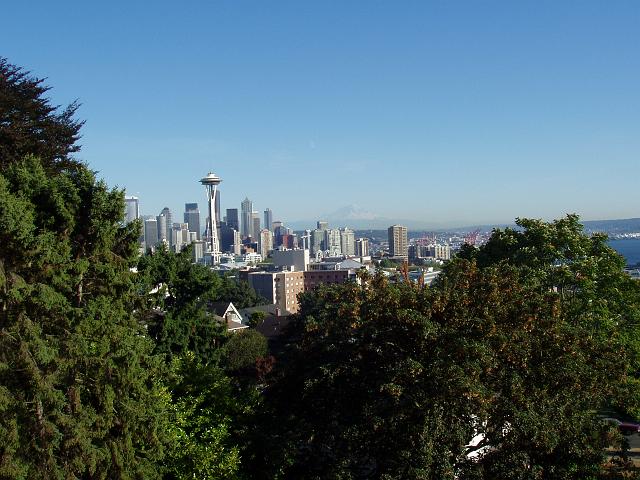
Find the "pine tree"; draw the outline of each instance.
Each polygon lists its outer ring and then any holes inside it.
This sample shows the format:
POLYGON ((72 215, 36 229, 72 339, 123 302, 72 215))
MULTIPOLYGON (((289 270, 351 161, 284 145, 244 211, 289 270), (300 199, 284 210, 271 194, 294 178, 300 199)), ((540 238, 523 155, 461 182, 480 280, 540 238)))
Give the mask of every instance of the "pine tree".
POLYGON ((58 114, 42 96, 48 89, 6 61, 0 60, 0 279, 0 478, 22 479, 113 478, 157 478, 167 436, 168 395, 160 383, 163 363, 151 354, 153 345, 134 316, 137 293, 130 268, 135 265, 137 226, 123 226, 124 203, 122 191, 110 189, 87 168, 69 156, 79 148, 75 143, 81 123, 72 119, 75 105, 58 114))

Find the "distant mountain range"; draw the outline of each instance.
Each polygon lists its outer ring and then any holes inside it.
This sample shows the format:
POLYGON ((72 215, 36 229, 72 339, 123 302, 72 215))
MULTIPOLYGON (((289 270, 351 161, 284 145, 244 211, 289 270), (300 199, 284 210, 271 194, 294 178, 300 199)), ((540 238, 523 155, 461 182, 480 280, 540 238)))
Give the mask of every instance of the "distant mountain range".
POLYGON ((352 204, 323 215, 315 220, 300 220, 287 222, 287 226, 296 230, 314 229, 318 220, 327 221, 331 228, 339 228, 348 227, 352 229, 370 229, 374 230, 385 229, 394 224, 406 225, 410 230, 431 229, 443 229, 451 226, 443 223, 439 224, 438 223, 412 220, 408 219, 386 218, 364 209, 358 205, 352 204))
MULTIPOLYGON (((301 220, 288 222, 287 226, 296 230, 313 229, 316 225, 317 220, 327 221, 332 228, 340 228, 347 227, 359 230, 385 230, 390 226, 396 224, 407 226, 410 231, 449 231, 463 232, 476 230, 489 231, 494 228, 502 228, 516 225, 514 223, 506 224, 491 224, 460 226, 454 226, 450 223, 431 222, 407 219, 393 219, 382 217, 355 204, 351 204, 326 214, 314 220, 301 220)), ((621 234, 635 232, 640 232, 640 218, 627 219, 582 221, 587 232, 604 232, 614 234, 621 234)))

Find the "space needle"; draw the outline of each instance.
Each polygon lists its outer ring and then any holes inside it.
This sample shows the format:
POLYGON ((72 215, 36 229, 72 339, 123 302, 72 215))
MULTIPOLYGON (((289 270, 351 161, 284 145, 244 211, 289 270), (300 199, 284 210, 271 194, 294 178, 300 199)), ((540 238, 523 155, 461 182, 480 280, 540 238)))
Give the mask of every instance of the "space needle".
POLYGON ((216 198, 217 188, 221 181, 220 177, 211 172, 209 172, 207 176, 201 179, 200 183, 205 186, 208 202, 208 221, 207 228, 210 234, 209 237, 210 242, 209 245, 213 265, 219 264, 221 252, 220 254, 216 215, 216 198))

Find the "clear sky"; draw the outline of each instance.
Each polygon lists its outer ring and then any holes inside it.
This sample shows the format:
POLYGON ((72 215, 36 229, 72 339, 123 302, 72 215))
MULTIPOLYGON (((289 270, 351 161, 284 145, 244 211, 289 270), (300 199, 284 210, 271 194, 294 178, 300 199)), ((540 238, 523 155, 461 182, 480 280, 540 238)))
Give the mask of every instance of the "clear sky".
POLYGON ((640 0, 494 1, 218 1, 85 1, 9 1, 1 7, 0 54, 48 80, 53 101, 63 105, 77 98, 82 104, 78 117, 86 119, 80 156, 108 182, 140 197, 143 214, 157 214, 166 204, 180 217, 186 201, 204 203, 204 191, 196 181, 210 170, 222 177, 222 209, 237 207, 247 195, 258 211, 270 206, 277 220, 313 219, 351 203, 385 217, 453 224, 507 222, 518 216, 552 218, 574 211, 589 219, 640 217, 640 0))

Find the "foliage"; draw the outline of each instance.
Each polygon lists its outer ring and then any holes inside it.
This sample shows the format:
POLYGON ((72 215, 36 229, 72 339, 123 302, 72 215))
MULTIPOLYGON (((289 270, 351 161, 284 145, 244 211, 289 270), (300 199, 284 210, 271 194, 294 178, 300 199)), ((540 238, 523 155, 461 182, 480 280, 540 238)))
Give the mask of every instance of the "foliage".
POLYGON ((603 234, 586 235, 577 215, 569 215, 550 223, 529 219, 517 219, 518 229, 495 230, 487 243, 478 248, 468 246, 459 254, 459 258, 475 260, 481 269, 504 263, 515 266, 528 278, 535 279, 547 288, 558 292, 566 313, 572 321, 592 330, 592 335, 606 335, 613 329, 624 344, 624 351, 629 361, 629 374, 626 379, 627 392, 623 402, 612 401, 616 407, 635 416, 640 416, 640 329, 640 284, 623 272, 625 261, 615 250, 607 245, 607 237, 603 234))
POLYGON ((266 312, 262 311, 255 311, 251 313, 249 321, 249 325, 252 327, 256 327, 262 324, 267 316, 266 312))
POLYGON ((143 302, 144 319, 149 335, 156 341, 156 351, 170 356, 188 351, 194 352, 201 361, 208 362, 216 359, 218 350, 226 338, 226 325, 217 322, 208 308, 210 303, 220 301, 232 301, 237 308, 254 305, 260 299, 252 288, 245 282, 239 282, 228 276, 221 276, 206 266, 192 263, 189 251, 185 250, 176 254, 163 246, 155 252, 141 257, 138 263, 139 288, 143 302))
MULTIPOLYGON (((478 266, 481 261, 460 259, 450 263, 434 288, 421 289, 407 284, 388 284, 381 275, 371 278, 362 275, 363 285, 351 284, 321 288, 301 298, 301 311, 291 330, 287 355, 278 364, 271 385, 265 392, 266 403, 260 426, 261 433, 254 440, 253 472, 264 472, 262 478, 410 479, 577 478, 596 478, 600 474, 607 431, 594 416, 599 408, 624 394, 626 373, 631 368, 625 338, 609 311, 576 308, 577 290, 549 288, 548 280, 556 273, 542 262, 537 265, 549 275, 531 275, 531 269, 502 260, 478 266)), ((618 258, 601 249, 602 256, 592 259, 599 269, 614 276, 618 258)))
POLYGON ((240 459, 239 448, 233 443, 231 431, 236 418, 249 413, 248 405, 236 397, 236 392, 230 380, 221 368, 213 365, 205 365, 197 361, 193 352, 188 352, 172 361, 172 375, 170 384, 173 413, 171 431, 175 439, 174 446, 166 458, 167 471, 166 480, 235 478, 239 467, 240 459))
POLYGON ((255 330, 251 329, 245 329, 232 334, 222 349, 222 353, 223 365, 231 372, 246 372, 255 369, 257 360, 266 357, 267 353, 267 339, 261 334, 255 330))
POLYGON ((169 251, 165 246, 154 253, 142 256, 138 263, 139 287, 143 300, 147 301, 143 308, 143 316, 150 336, 156 343, 156 352, 170 356, 188 351, 194 352, 201 360, 206 362, 215 358, 217 350, 224 340, 226 333, 226 326, 215 320, 214 316, 206 310, 208 303, 218 300, 222 282, 217 274, 204 266, 192 263, 190 253, 186 250, 177 254, 169 251))
POLYGON ((163 366, 151 353, 152 345, 132 314, 134 293, 130 267, 135 259, 137 230, 120 224, 124 209, 123 193, 96 181, 92 172, 79 166, 52 174, 34 157, 4 165, 0 178, 0 431, 0 477, 7 478, 155 478, 158 473, 157 462, 163 457, 166 425, 166 406, 157 383, 163 366))
POLYGON ((0 56, 0 170, 5 170, 11 163, 19 162, 28 155, 39 157, 46 172, 51 173, 81 166, 70 156, 81 148, 76 143, 79 138, 79 132, 83 123, 72 118, 80 105, 73 103, 61 111, 44 97, 50 87, 43 86, 43 80, 31 76, 29 72, 11 64, 4 58, 0 56))

